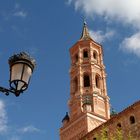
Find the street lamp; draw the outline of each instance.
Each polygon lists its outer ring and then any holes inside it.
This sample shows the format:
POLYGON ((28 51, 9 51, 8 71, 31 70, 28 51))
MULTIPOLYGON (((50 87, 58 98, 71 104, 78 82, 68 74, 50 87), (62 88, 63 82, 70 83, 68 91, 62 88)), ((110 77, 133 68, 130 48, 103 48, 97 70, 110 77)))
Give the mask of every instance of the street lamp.
POLYGON ((22 53, 16 54, 14 55, 9 58, 10 74, 10 78, 9 83, 10 87, 9 89, 2 87, 0 87, 0 91, 4 93, 5 95, 9 95, 9 93, 13 93, 15 96, 19 96, 21 92, 22 93, 27 89, 30 81, 31 76, 33 72, 34 68, 36 64, 35 65, 35 60, 29 56, 30 55, 24 52, 20 52, 22 53))

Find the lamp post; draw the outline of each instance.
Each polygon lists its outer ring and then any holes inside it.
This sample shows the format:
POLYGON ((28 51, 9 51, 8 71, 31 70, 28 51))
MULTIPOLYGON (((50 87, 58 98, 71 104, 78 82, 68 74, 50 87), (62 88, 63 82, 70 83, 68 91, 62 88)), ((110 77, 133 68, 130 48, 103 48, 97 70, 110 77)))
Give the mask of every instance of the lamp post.
POLYGON ((30 55, 24 52, 20 52, 22 53, 16 54, 14 55, 9 58, 10 73, 10 77, 9 84, 10 88, 9 89, 2 87, 0 87, 0 92, 4 93, 5 95, 9 95, 9 93, 12 93, 16 96, 18 96, 25 91, 28 87, 30 80, 32 74, 35 66, 36 64, 35 65, 35 60, 29 56, 30 55))

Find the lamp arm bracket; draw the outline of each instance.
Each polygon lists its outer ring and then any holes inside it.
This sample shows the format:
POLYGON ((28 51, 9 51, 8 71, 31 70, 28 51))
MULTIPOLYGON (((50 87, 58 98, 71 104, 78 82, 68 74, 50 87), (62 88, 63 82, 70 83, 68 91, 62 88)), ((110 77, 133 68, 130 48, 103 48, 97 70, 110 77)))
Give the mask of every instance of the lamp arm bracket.
POLYGON ((12 93, 16 93, 15 92, 9 89, 2 87, 0 87, 0 92, 1 92, 8 96, 10 92, 12 93))

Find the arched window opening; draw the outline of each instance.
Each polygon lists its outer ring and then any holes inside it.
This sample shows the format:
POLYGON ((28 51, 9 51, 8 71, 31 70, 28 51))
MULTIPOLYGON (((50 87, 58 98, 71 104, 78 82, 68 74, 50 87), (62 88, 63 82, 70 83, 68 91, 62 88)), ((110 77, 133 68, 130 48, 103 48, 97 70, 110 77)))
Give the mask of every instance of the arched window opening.
POLYGON ((89 87, 90 85, 90 79, 89 75, 84 75, 84 87, 89 87))
POLYGON ((75 77, 74 82, 74 91, 75 93, 78 89, 78 81, 77 77, 75 77))
POLYGON ((75 62, 79 61, 78 60, 78 54, 76 54, 75 57, 75 62))
POLYGON ((106 130, 105 133, 106 139, 108 136, 108 132, 106 130))
POLYGON ((96 59, 97 59, 97 52, 95 50, 93 53, 93 58, 96 59))
POLYGON ((83 56, 84 58, 88 58, 88 51, 86 50, 83 51, 83 56))
POLYGON ((118 122, 117 127, 119 129, 122 127, 120 122, 119 124, 118 122))
POLYGON ((135 117, 134 116, 130 116, 130 124, 134 124, 135 122, 135 117))
POLYGON ((97 88, 100 88, 100 78, 97 74, 95 78, 95 83, 97 88))

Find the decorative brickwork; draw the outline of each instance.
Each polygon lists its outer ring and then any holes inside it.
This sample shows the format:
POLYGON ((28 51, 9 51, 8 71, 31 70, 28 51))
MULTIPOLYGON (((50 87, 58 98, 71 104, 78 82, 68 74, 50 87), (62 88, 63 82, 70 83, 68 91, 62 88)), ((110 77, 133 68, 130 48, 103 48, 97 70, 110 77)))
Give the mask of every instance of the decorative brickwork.
POLYGON ((86 23, 84 23, 82 34, 80 39, 74 46, 70 48, 71 63, 70 74, 70 98, 68 102, 69 108, 70 109, 69 114, 69 119, 63 120, 63 125, 61 129, 60 130, 60 139, 63 140, 78 140, 83 136, 92 130, 108 120, 110 117, 110 112, 109 97, 107 96, 106 79, 105 67, 103 63, 103 53, 102 46, 94 41, 90 36, 88 30, 86 23))
POLYGON ((131 140, 140 140, 140 101, 138 101, 121 112, 119 114, 115 115, 110 119, 109 120, 98 127, 94 129, 82 138, 79 140, 92 140, 98 136, 101 136, 101 131, 106 128, 108 139, 112 137, 113 135, 115 136, 118 129, 120 129, 122 132, 122 140, 129 140, 129 137, 131 137, 131 140))

